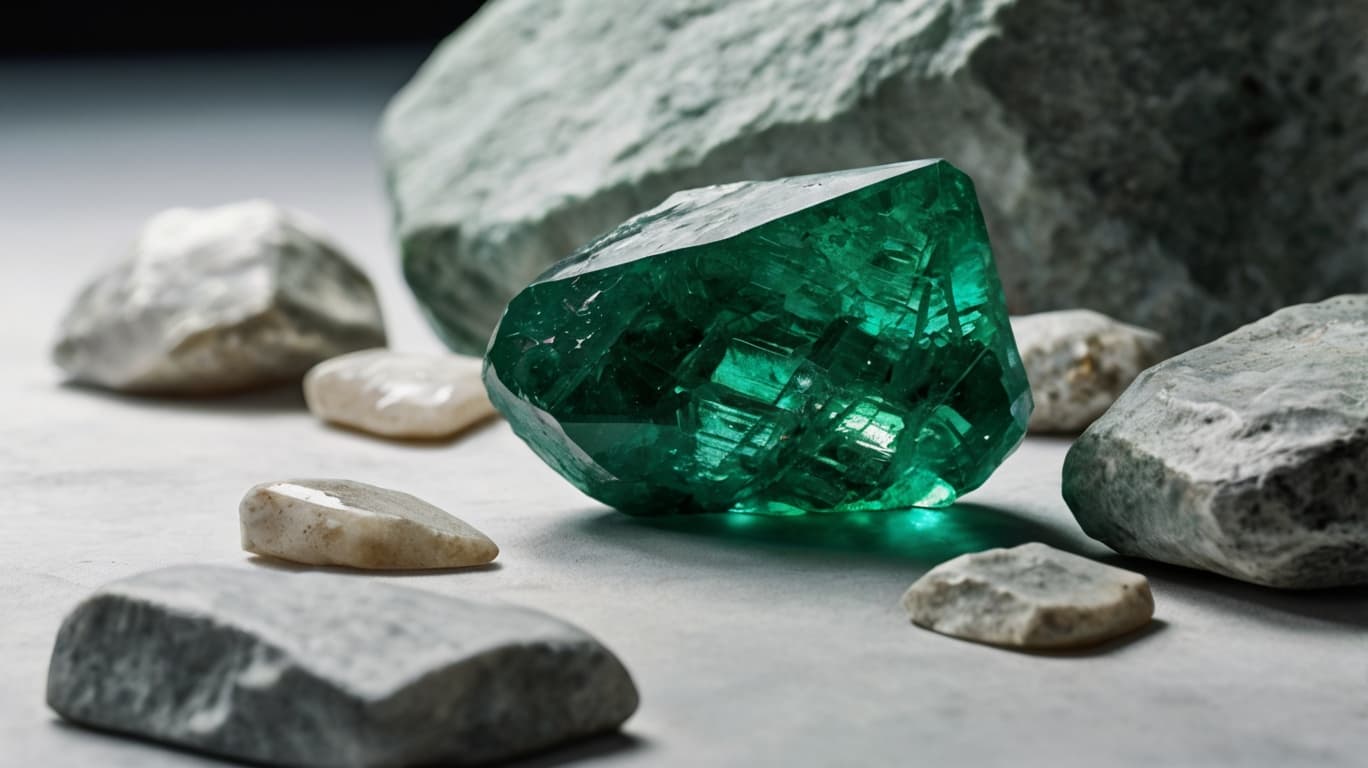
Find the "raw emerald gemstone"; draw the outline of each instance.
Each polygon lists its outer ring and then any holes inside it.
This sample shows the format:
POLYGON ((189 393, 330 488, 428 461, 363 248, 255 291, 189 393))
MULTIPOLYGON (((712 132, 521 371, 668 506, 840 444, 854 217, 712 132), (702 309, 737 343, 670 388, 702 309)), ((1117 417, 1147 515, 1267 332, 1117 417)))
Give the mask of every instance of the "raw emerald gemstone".
POLYGON ((493 402, 536 453, 586 494, 626 512, 638 514, 733 511, 783 514, 944 506, 982 483, 1023 438, 1032 405, 972 182, 944 161, 928 160, 765 182, 746 182, 680 192, 552 267, 511 301, 489 344, 484 377, 493 402))

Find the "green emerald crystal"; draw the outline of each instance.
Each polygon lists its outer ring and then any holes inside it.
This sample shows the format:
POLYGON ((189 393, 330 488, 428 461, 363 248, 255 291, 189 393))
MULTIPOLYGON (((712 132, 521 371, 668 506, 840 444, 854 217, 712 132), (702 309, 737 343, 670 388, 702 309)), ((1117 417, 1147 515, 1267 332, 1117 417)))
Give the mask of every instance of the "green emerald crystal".
POLYGON ((784 514, 944 506, 983 483, 1023 437, 1032 405, 972 182, 947 162, 928 160, 765 182, 744 182, 681 192, 553 266, 511 301, 489 344, 484 377, 490 396, 516 432, 541 458, 588 495, 629 514, 734 511, 784 514))

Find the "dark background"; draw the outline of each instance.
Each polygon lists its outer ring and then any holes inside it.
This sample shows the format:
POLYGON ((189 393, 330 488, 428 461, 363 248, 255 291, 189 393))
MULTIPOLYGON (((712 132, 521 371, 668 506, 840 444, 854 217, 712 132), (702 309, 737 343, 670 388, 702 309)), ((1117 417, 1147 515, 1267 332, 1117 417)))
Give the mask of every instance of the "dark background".
POLYGON ((385 45, 434 45, 477 10, 482 3, 472 0, 449 2, 419 2, 387 0, 363 5, 248 1, 235 2, 127 3, 77 3, 22 0, 0 15, 0 58, 17 58, 141 54, 153 52, 243 51, 346 48, 385 45))

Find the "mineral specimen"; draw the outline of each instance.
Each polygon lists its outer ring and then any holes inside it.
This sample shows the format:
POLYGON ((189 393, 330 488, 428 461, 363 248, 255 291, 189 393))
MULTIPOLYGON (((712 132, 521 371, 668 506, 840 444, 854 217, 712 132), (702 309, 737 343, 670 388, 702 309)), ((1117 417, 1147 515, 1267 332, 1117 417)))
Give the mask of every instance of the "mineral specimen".
POLYGON ((1013 340, 981 214, 969 178, 943 161, 928 160, 776 181, 739 183, 681 192, 554 266, 512 300, 489 345, 485 376, 491 399, 535 452, 585 493, 630 513, 733 511, 781 514, 946 505, 983 482, 1022 439, 1031 408, 1029 389, 1013 340))
POLYGON ((485 534, 446 512, 411 495, 350 480, 324 479, 302 479, 259 484, 248 491, 239 505, 242 547, 249 552, 301 563, 344 566, 367 569, 415 569, 463 567, 490 563, 500 550, 485 534))
POLYGON ((305 375, 303 389, 309 409, 321 419, 378 435, 399 439, 434 439, 452 437, 495 414, 481 381, 481 359, 472 356, 404 354, 384 349, 372 349, 340 356, 318 364, 305 375))
POLYGON ((935 153, 955 160, 977 183, 1010 307, 1015 314, 1084 307, 1160 332, 1179 352, 1290 303, 1368 289, 1368 78, 1364 58, 1368 3, 1361 0, 1208 0, 1198 3, 1047 0, 493 0, 442 44, 386 110, 380 141, 406 277, 434 325, 457 351, 480 353, 506 302, 547 266, 594 236, 679 189, 877 165, 935 153))
POLYGON ((299 768, 401 768, 408 766, 485 764, 615 728, 636 710, 639 695, 626 669, 610 650, 580 629, 541 612, 334 574, 284 574, 267 570, 210 566, 176 566, 133 576, 102 587, 68 614, 58 633, 48 670, 47 703, 66 719, 103 730, 127 733, 254 763, 299 768))
POLYGON ((903 596, 903 604, 914 623, 940 633, 989 644, 1034 649, 1059 649, 1092 645, 1132 631, 1150 622, 1155 606, 1147 578, 1140 574, 1109 566, 1038 543, 1030 543, 1008 549, 1002 548, 964 555, 936 566, 911 586, 903 596))
POLYGON ((1063 496, 1085 532, 1121 553, 1204 569, 1267 586, 1302 588, 1368 583, 1368 509, 1362 492, 1368 487, 1368 296, 1359 295, 1290 307, 1147 370, 1070 449, 1063 470, 1063 496))
POLYGON ((1121 323, 1098 313, 1087 310, 1064 310, 1012 317, 1012 328, 1031 387, 1035 407, 1028 426, 1033 433, 1075 433, 1087 427, 1104 412, 1144 369, 1161 361, 1165 355, 1164 339, 1152 331, 1121 323))
POLYGON ((93 279, 80 293, 62 323, 53 359, 74 380, 119 390, 151 394, 215 394, 299 380, 314 363, 351 351, 385 344, 386 338, 380 308, 371 282, 308 218, 262 199, 203 209, 170 209, 150 218, 127 257, 93 279))

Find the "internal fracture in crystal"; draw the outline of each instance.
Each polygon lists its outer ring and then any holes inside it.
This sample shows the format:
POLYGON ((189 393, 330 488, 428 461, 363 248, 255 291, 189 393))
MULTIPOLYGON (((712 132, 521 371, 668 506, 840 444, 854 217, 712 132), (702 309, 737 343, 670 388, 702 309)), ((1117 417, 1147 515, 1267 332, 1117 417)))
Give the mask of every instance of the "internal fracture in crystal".
POLYGON ((553 266, 512 300, 490 342, 484 376, 492 401, 539 456, 584 492, 609 505, 633 514, 728 511, 785 514, 945 506, 982 483, 1023 438, 1032 405, 980 210, 969 178, 944 161, 925 160, 814 176, 716 186, 681 192, 553 266))

